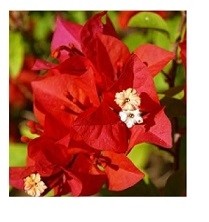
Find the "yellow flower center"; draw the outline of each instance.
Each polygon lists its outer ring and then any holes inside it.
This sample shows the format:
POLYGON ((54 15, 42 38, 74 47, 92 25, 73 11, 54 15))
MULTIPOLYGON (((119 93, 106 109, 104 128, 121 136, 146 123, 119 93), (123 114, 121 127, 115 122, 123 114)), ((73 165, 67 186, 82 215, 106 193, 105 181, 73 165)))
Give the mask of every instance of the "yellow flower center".
POLYGON ((24 179, 24 189, 27 194, 34 197, 39 197, 44 191, 47 187, 43 181, 41 181, 41 177, 39 173, 34 174, 34 173, 24 179))
POLYGON ((128 88, 128 89, 122 91, 115 94, 115 100, 116 104, 120 106, 122 110, 127 110, 132 111, 138 109, 139 106, 141 102, 139 95, 136 90, 132 88, 128 88))

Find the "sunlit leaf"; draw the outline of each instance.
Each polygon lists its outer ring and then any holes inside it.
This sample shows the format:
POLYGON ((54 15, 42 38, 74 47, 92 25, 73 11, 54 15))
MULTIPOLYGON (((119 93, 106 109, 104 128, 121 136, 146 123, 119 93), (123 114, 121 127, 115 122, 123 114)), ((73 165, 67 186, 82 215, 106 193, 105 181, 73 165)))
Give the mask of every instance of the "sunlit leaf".
POLYGON ((117 32, 119 29, 119 25, 117 19, 118 21, 118 13, 114 11, 110 11, 109 10, 108 15, 113 23, 114 24, 114 28, 116 29, 117 32))
POLYGON ((33 14, 34 22, 35 22, 34 31, 34 38, 38 40, 41 40, 46 39, 52 30, 54 21, 54 14, 53 14, 49 12, 48 13, 44 13, 42 16, 39 14, 33 14))
POLYGON ((145 167, 148 162, 151 152, 152 152, 157 149, 157 147, 153 145, 147 143, 143 143, 135 146, 128 155, 128 157, 135 165, 136 166, 140 169, 143 168, 141 169, 145 168, 145 167))
POLYGON ((10 167, 17 166, 25 166, 26 162, 26 158, 27 154, 26 144, 18 143, 11 143, 9 149, 9 165, 10 167))
POLYGON ((135 50, 138 46, 148 42, 148 40, 146 36, 147 35, 140 34, 135 32, 125 36, 123 40, 123 41, 128 47, 130 51, 131 52, 135 50))
POLYGON ((24 45, 23 38, 21 34, 22 33, 16 32, 10 32, 9 37, 9 63, 10 75, 15 78, 19 73, 22 67, 24 59, 24 45))
POLYGON ((165 91, 169 89, 169 85, 168 84, 165 80, 165 77, 161 71, 159 74, 154 77, 155 87, 156 85, 157 91, 158 92, 160 92, 165 91))
POLYGON ((170 35, 170 41, 174 43, 178 38, 180 34, 179 31, 180 31, 179 26, 180 28, 181 18, 181 14, 179 13, 175 13, 175 15, 168 18, 166 21, 170 35))
POLYGON ((168 27, 166 23, 163 18, 155 13, 149 12, 141 12, 133 16, 129 22, 129 26, 134 27, 149 29, 153 29, 168 33, 169 35, 169 32, 168 27))
POLYGON ((80 24, 84 24, 86 22, 86 18, 85 11, 69 11, 68 14, 69 21, 70 20, 80 24))
POLYGON ((167 160, 167 161, 172 163, 173 161, 173 157, 169 153, 165 151, 160 149, 154 145, 146 143, 142 143, 135 146, 128 155, 128 158, 134 163, 136 167, 143 170, 147 165, 149 161, 150 156, 154 154, 162 157, 167 160))
POLYGON ((151 39, 153 43, 157 46, 158 46, 167 50, 172 50, 172 45, 168 36, 168 34, 167 36, 164 32, 160 32, 155 30, 150 30, 151 39))

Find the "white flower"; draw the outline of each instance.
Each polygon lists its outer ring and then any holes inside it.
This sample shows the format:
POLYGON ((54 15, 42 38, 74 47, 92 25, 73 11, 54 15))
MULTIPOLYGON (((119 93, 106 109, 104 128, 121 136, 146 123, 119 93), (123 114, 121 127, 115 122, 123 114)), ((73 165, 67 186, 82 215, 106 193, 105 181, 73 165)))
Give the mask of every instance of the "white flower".
POLYGON ((128 88, 128 89, 122 91, 115 94, 115 100, 114 100, 122 109, 123 110, 134 110, 138 109, 139 106, 141 102, 141 100, 136 90, 132 88, 128 88))
POLYGON ((31 196, 38 197, 42 194, 47 187, 43 181, 41 181, 41 178, 39 173, 35 174, 32 174, 24 179, 24 189, 27 194, 31 196))
POLYGON ((119 112, 119 114, 121 121, 123 121, 126 125, 129 128, 133 127, 135 124, 139 124, 143 122, 143 118, 141 117, 141 113, 137 108, 136 110, 130 111, 122 110, 124 111, 119 112))

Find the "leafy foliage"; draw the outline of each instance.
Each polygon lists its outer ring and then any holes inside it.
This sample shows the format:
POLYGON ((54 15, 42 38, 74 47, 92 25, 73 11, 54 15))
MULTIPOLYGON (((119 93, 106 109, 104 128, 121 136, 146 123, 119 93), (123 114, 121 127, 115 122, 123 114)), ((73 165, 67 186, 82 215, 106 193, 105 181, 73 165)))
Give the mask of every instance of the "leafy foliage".
POLYGON ((10 72, 11 76, 15 78, 19 73, 22 68, 24 60, 24 45, 23 38, 20 32, 10 32, 9 43, 9 59, 10 63, 9 64, 10 72))

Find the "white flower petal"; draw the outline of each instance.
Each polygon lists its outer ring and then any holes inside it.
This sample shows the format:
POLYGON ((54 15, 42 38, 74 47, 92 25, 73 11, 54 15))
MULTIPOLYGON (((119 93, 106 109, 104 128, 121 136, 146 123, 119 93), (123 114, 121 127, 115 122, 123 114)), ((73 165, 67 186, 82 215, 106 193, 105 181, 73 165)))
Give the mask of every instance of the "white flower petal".
POLYGON ((143 118, 141 117, 141 113, 138 109, 136 110, 130 111, 124 110, 120 112, 119 113, 119 114, 121 121, 125 122, 126 126, 129 128, 133 127, 135 124, 139 124, 143 122, 143 118))
POLYGON ((127 113, 125 111, 121 111, 119 114, 121 121, 125 122, 127 119, 127 113))
POLYGON ((126 126, 129 128, 133 127, 134 123, 134 121, 130 119, 127 121, 126 122, 126 126))

